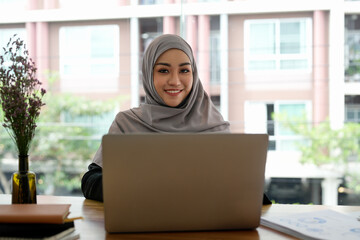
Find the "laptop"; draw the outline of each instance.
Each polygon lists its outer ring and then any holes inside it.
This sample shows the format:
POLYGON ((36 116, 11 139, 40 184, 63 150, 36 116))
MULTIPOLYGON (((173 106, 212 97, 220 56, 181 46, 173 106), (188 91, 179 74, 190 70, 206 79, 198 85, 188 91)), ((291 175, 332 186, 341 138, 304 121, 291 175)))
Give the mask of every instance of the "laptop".
POLYGON ((195 134, 140 134, 118 135, 104 135, 102 141, 103 167, 103 191, 105 228, 108 233, 123 232, 147 232, 225 230, 252 229, 259 227, 262 206, 264 178, 268 141, 268 135, 264 134, 195 134))

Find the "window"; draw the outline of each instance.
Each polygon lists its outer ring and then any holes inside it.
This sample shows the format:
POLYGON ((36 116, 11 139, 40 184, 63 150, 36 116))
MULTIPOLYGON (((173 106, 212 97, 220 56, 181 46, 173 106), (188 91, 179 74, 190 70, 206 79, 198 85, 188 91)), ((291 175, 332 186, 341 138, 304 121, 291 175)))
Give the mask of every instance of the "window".
POLYGON ((87 129, 94 139, 100 139, 102 135, 103 135, 107 133, 116 113, 115 111, 111 111, 103 114, 99 116, 98 115, 92 116, 94 115, 73 115, 68 112, 63 112, 62 114, 62 118, 63 122, 85 129, 87 129))
POLYGON ((348 122, 354 122, 359 123, 360 121, 360 105, 348 105, 347 107, 346 105, 346 110, 345 121, 348 122))
POLYGON ((345 53, 344 51, 345 57, 345 82, 360 82, 360 15, 346 15, 345 18, 345 53))
POLYGON ((119 30, 117 25, 100 25, 98 26, 86 26, 64 27, 60 28, 60 70, 62 89, 70 91, 73 89, 92 90, 97 90, 114 91, 117 87, 117 78, 119 74, 119 30))
POLYGON ((346 95, 345 98, 345 122, 351 122, 360 123, 360 96, 358 95, 346 95))
POLYGON ((303 18, 301 19, 277 19, 255 20, 249 20, 245 21, 245 67, 247 72, 258 71, 295 70, 301 70, 310 71, 311 67, 312 51, 311 47, 312 35, 311 19, 307 18, 303 18))
POLYGON ((0 53, 2 56, 3 52, 3 46, 6 46, 10 39, 10 38, 14 36, 14 34, 17 34, 17 38, 23 39, 26 44, 26 33, 25 28, 9 28, 7 29, 0 29, 0 53))
MULTIPOLYGON (((26 40, 25 36, 26 36, 25 28, 12 28, 10 29, 0 29, 0 55, 3 55, 4 52, 3 47, 5 47, 8 43, 11 37, 12 38, 15 34, 18 35, 14 38, 19 38, 25 42, 26 44, 26 40)), ((3 65, 8 67, 12 64, 10 62, 6 62, 10 59, 4 58, 5 61, 3 65)), ((27 47, 26 45, 25 43, 25 47, 27 47)), ((23 54, 22 52, 21 50, 21 54, 23 54)), ((29 50, 28 47, 27 50, 29 50)), ((30 58, 32 57, 30 56, 29 56, 30 58)), ((9 56, 8 54, 7 56, 9 56)))
POLYGON ((140 5, 152 5, 159 4, 163 4, 164 1, 162 0, 141 0, 140 3, 140 5))
POLYGON ((161 18, 145 18, 139 20, 141 39, 141 50, 143 53, 148 46, 153 40, 154 39, 162 34, 163 30, 163 19, 161 18))
POLYGON ((211 18, 210 45, 210 82, 213 84, 219 84, 220 82, 220 21, 219 16, 212 16, 211 18))
POLYGON ((220 110, 220 95, 211 95, 210 97, 214 105, 219 112, 220 110))
POLYGON ((296 150, 296 143, 299 141, 303 141, 300 136, 295 135, 292 131, 280 123, 273 120, 273 113, 284 113, 290 118, 301 117, 304 112, 309 119, 311 115, 310 107, 310 103, 302 101, 296 102, 261 102, 251 101, 245 103, 245 133, 265 133, 269 134, 269 150, 286 151, 292 151, 296 150))

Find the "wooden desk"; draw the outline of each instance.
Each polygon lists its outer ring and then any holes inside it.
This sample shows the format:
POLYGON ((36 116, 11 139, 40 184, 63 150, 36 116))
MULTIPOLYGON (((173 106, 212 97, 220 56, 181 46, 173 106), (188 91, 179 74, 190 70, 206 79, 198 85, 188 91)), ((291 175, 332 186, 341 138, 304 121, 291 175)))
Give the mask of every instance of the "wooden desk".
MULTIPOLYGON (((252 231, 224 231, 202 232, 151 233, 121 234, 107 234, 104 228, 104 211, 102 203, 86 199, 82 197, 70 197, 48 196, 38 196, 38 203, 66 203, 71 204, 71 216, 83 216, 85 220, 75 220, 75 228, 80 234, 81 239, 91 240, 112 239, 174 239, 190 240, 203 239, 275 239, 296 239, 289 236, 262 226, 252 231)), ((323 209, 330 209, 345 213, 353 211, 360 211, 360 206, 334 206, 330 207, 319 205, 289 205, 275 204, 268 206, 264 206, 262 212, 263 215, 270 215, 275 216, 284 213, 293 213, 306 212, 323 209)), ((0 204, 11 204, 11 195, 0 195, 0 204)))

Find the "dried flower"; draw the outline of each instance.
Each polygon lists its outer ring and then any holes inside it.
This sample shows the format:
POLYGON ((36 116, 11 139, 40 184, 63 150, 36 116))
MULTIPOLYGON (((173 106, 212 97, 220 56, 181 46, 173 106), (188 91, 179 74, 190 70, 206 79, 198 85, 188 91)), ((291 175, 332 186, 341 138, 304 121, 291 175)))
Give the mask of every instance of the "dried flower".
POLYGON ((3 48, 4 53, 0 57, 0 101, 3 112, 4 120, 3 125, 8 132, 10 136, 17 146, 19 155, 28 155, 31 142, 35 134, 36 125, 36 121, 40 113, 41 107, 45 105, 42 101, 42 98, 46 92, 43 88, 39 89, 41 83, 36 77, 36 69, 35 64, 28 55, 24 41, 14 35, 9 41, 6 47, 3 48))

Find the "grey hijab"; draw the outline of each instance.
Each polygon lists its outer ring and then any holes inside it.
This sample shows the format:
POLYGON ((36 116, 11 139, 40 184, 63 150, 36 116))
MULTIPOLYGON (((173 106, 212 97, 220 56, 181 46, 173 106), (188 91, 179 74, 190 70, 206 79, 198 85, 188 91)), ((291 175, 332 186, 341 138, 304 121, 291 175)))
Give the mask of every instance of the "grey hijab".
MULTIPOLYGON (((210 98, 204 90, 199 78, 195 61, 190 45, 178 35, 167 34, 156 38, 151 43, 146 50, 143 58, 142 71, 142 76, 143 86, 146 94, 144 103, 137 107, 118 113, 109 130, 109 133, 114 134, 149 132, 167 133, 172 132, 229 132, 229 123, 223 120, 223 118, 212 102, 210 98), (153 82, 153 68, 159 56, 169 49, 177 49, 181 50, 189 57, 193 72, 193 84, 191 92, 179 106, 175 107, 170 107, 165 104, 155 89, 153 82)), ((101 151, 101 146, 95 156, 93 161, 102 167, 101 151)))
POLYGON ((147 49, 143 58, 142 73, 143 86, 146 94, 145 99, 145 103, 138 108, 132 109, 132 113, 143 123, 147 125, 151 129, 156 132, 197 132, 228 131, 229 124, 223 120, 222 116, 217 110, 204 90, 199 78, 197 68, 191 48, 188 43, 178 36, 167 34, 159 37, 152 41, 147 49), (192 90, 184 102, 177 107, 167 107, 155 89, 153 81, 153 70, 155 63, 161 54, 170 49, 178 49, 183 51, 189 58, 192 66, 193 74, 193 85, 192 90))

